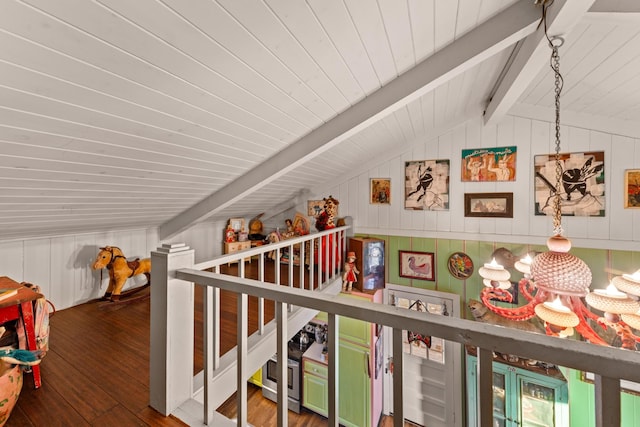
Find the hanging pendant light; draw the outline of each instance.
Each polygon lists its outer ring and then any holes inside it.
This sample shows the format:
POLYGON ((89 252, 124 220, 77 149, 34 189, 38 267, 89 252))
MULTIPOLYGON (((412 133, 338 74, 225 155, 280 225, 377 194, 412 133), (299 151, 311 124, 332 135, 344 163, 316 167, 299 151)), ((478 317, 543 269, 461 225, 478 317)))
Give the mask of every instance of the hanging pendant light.
MULTIPOLYGON (((590 292, 592 272, 585 262, 570 253, 571 241, 563 235, 561 186, 563 174, 563 163, 560 158, 560 99, 563 83, 560 67, 559 48, 565 43, 561 37, 547 37, 551 52, 550 65, 554 73, 555 123, 555 186, 552 190, 552 208, 553 234, 547 241, 548 251, 537 255, 532 259, 528 256, 518 261, 513 266, 525 276, 519 283, 520 291, 530 302, 524 306, 511 309, 495 306, 491 300, 510 302, 510 295, 502 289, 501 282, 509 279, 510 273, 494 263, 486 264, 479 272, 486 287, 481 292, 482 302, 493 312, 511 320, 527 320, 536 316, 544 321, 547 334, 563 337, 572 336, 576 331, 585 339, 595 344, 610 345, 588 323, 589 318, 612 327, 617 333, 631 338, 622 343, 623 348, 635 349, 635 341, 640 342, 640 338, 630 332, 630 328, 640 329, 640 270, 632 275, 626 274, 612 278, 609 289, 590 292), (583 302, 583 298, 591 308, 604 312, 603 316, 592 313, 583 302)), ((542 19, 546 36, 546 10, 552 2, 541 2, 543 7, 542 19)))

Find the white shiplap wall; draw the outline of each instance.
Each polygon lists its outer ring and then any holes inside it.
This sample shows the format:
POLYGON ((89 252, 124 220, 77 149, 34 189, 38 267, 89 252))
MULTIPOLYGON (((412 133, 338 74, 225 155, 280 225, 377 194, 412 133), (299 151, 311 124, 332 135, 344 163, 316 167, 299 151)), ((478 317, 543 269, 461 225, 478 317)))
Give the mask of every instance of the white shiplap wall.
MULTIPOLYGON (((496 126, 483 126, 481 118, 473 119, 439 134, 416 139, 403 150, 393 153, 378 162, 371 162, 347 176, 343 176, 324 188, 316 188, 312 192, 319 196, 331 194, 340 201, 339 216, 353 216, 356 233, 416 236, 506 242, 517 242, 543 244, 552 231, 551 218, 533 215, 533 155, 554 153, 554 123, 512 116, 508 116, 496 126), (404 161, 426 159, 451 159, 450 210, 436 212, 404 210, 404 161), (515 182, 474 183, 460 182, 461 149, 506 146, 517 145, 517 169, 515 182), (514 219, 464 218, 464 192, 514 192, 514 219), (388 206, 368 204, 369 178, 390 177, 392 181, 392 203, 388 206)), ((640 250, 640 210, 623 209, 624 169, 640 168, 640 140, 578 127, 561 126, 561 152, 605 151, 606 217, 562 217, 564 234, 571 239, 575 247, 640 250)))
MULTIPOLYGON (((533 155, 553 153, 553 123, 510 116, 496 126, 483 126, 480 117, 433 136, 418 138, 377 162, 371 162, 347 176, 340 177, 325 187, 313 189, 311 198, 333 195, 340 201, 339 216, 353 216, 356 233, 363 233, 542 244, 551 232, 551 219, 533 216, 533 155), (437 212, 410 211, 404 209, 404 161, 421 159, 451 159, 450 210, 437 212), (516 182, 494 183, 464 183, 460 181, 460 153, 463 148, 489 147, 518 145, 516 182), (468 192, 489 192, 502 191, 514 193, 514 219, 465 218, 463 214, 463 193, 468 192), (369 178, 389 176, 392 180, 392 202, 390 206, 368 204, 369 178)), ((57 237, 0 242, 0 273, 16 280, 39 284, 58 309, 66 308, 100 296, 106 288, 107 275, 100 281, 100 272, 92 271, 90 266, 100 246, 113 245, 120 246, 129 258, 146 257, 161 244, 155 228, 124 231, 69 235, 57 237)), ((562 152, 605 150, 606 198, 606 216, 602 218, 563 217, 564 234, 572 239, 574 246, 640 251, 640 210, 623 209, 623 170, 640 167, 640 140, 572 126, 562 126, 562 152)), ((166 243, 183 242, 196 250, 196 263, 222 253, 223 222, 202 222, 179 234, 166 243)), ((297 207, 300 212, 306 212, 306 205, 297 207)))
MULTIPOLYGON (((120 247, 129 259, 149 257, 151 252, 163 243, 185 243, 196 250, 196 262, 207 260, 222 252, 222 237, 223 223, 202 222, 176 236, 167 242, 159 242, 157 228, 70 235, 40 239, 18 240, 0 242, 0 275, 9 277, 19 282, 24 281, 39 285, 43 293, 55 306, 58 310, 73 306, 101 296, 105 292, 108 282, 108 273, 103 269, 101 282, 101 271, 92 271, 91 266, 101 246, 111 245, 120 247)), ((145 276, 138 276, 128 281, 127 287, 145 284, 145 276)))

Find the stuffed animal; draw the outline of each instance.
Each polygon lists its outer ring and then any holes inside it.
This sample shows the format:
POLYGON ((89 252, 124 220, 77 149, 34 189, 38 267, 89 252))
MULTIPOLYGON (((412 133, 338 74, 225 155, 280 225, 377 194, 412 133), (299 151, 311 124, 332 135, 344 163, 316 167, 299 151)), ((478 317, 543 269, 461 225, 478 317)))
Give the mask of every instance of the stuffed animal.
POLYGON ((337 216, 339 201, 331 196, 323 199, 325 203, 323 211, 316 217, 316 221, 315 226, 318 231, 323 231, 327 229, 335 228, 334 218, 337 216))
POLYGON ((127 280, 135 275, 144 274, 147 279, 147 283, 145 287, 150 285, 151 261, 149 258, 141 259, 138 258, 133 261, 129 262, 119 248, 114 246, 106 246, 101 248, 92 266, 94 270, 107 268, 109 273, 109 284, 105 294, 101 300, 119 301, 122 289, 127 280))

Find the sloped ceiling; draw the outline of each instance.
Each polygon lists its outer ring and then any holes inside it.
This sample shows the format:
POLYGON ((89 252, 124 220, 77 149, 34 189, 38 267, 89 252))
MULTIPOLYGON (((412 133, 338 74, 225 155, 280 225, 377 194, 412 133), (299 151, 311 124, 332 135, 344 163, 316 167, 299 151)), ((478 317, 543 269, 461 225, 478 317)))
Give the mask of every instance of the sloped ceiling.
MULTIPOLYGON (((497 120, 510 110, 533 116, 548 113, 551 76, 542 68, 548 61, 548 50, 537 27, 541 9, 528 0, 188 0, 3 0, 0 4, 0 240, 141 227, 159 227, 163 239, 199 221, 253 215, 286 204, 306 190, 429 133, 488 111, 487 121, 497 120)), ((633 2, 606 1, 593 3, 555 0, 550 29, 566 35, 571 50, 562 61, 572 79, 566 102, 578 114, 600 115, 605 108, 607 120, 637 122, 640 106, 640 82, 635 71, 640 57, 640 38, 633 2)))

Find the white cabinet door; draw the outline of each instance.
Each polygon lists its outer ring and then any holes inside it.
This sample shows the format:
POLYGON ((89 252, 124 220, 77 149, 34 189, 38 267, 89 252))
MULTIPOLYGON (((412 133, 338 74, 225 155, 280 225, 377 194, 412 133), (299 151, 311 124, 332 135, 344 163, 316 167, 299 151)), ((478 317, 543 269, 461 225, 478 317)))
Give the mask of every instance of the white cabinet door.
MULTIPOLYGON (((438 427, 462 426, 462 374, 461 345, 430 336, 427 331, 403 331, 404 356, 404 418, 421 426, 438 427)), ((384 303, 415 310, 456 317, 460 317, 460 295, 396 285, 387 284, 384 297, 384 303)), ((393 397, 392 376, 386 368, 384 381, 385 413, 393 412, 393 397)), ((385 361, 391 356, 392 328, 385 328, 385 361)))

